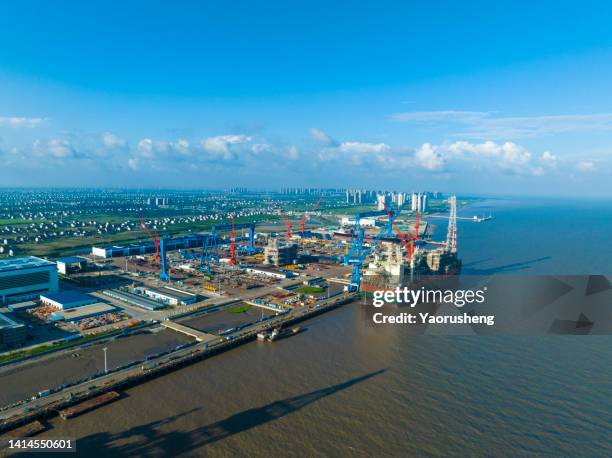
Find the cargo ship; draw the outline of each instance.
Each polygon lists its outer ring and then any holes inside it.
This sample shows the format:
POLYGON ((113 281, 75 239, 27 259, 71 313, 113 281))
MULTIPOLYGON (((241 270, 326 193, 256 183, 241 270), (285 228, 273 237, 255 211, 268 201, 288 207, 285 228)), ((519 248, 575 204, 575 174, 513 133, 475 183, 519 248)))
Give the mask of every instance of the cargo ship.
POLYGON ((95 397, 73 406, 59 411, 59 415, 65 420, 69 419, 87 412, 113 401, 121 396, 115 391, 111 391, 95 397))

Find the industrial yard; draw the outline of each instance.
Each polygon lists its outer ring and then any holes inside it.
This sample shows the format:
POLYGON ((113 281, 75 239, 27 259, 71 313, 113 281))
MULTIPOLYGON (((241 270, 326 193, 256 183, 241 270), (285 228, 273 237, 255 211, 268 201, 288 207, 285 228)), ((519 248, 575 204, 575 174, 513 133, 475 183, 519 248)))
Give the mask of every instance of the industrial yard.
POLYGON ((428 193, 379 192, 356 190, 310 190, 290 189, 275 193, 250 193, 243 189, 222 193, 170 193, 162 197, 144 193, 99 193, 95 197, 67 192, 62 200, 54 191, 55 204, 41 205, 42 195, 25 193, 25 201, 8 203, 4 194, 0 214, 4 226, 0 264, 0 346, 0 372, 11 387, 1 394, 0 428, 6 428, 69 405, 154 372, 208 356, 263 335, 284 334, 283 327, 355 299, 360 291, 412 281, 420 275, 453 275, 460 270, 456 238, 457 198, 428 193), (431 229, 441 215, 448 219, 445 240, 433 240, 431 229), (78 205, 66 205, 66 200, 77 200, 78 205))

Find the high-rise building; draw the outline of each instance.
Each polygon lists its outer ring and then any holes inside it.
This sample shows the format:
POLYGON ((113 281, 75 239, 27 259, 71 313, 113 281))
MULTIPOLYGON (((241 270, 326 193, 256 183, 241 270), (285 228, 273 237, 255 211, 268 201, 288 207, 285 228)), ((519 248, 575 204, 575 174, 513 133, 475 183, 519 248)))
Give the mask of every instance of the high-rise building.
POLYGON ((412 193, 411 198, 411 211, 417 211, 417 195, 416 193, 412 193))
POLYGON ((401 209, 404 204, 404 193, 400 192, 397 197, 397 207, 401 209))

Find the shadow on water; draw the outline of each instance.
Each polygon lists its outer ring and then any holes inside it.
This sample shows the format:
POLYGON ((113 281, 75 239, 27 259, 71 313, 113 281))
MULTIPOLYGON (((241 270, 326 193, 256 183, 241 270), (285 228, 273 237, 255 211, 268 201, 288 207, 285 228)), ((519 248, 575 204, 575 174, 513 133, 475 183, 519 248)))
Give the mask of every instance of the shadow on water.
POLYGON ((465 264, 462 269, 462 274, 473 275, 491 275, 501 273, 514 272, 529 269, 532 265, 552 259, 550 256, 546 256, 535 259, 488 268, 482 268, 482 269, 471 267, 477 264, 485 261, 485 260, 473 262, 468 264, 465 264))
POLYGON ((78 448, 82 450, 88 450, 92 452, 92 456, 145 456, 156 455, 171 456, 181 453, 185 453, 275 420, 297 411, 310 404, 374 377, 384 373, 387 369, 382 369, 332 386, 243 411, 216 422, 184 432, 176 431, 166 432, 158 431, 161 426, 174 422, 181 417, 195 413, 199 408, 178 415, 134 427, 117 434, 111 434, 106 432, 94 434, 78 439, 78 448))

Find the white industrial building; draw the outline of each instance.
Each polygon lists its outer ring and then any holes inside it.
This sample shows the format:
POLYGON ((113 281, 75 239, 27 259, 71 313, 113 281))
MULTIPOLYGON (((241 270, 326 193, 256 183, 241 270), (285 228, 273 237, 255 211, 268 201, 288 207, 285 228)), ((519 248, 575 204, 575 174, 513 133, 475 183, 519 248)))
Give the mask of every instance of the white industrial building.
POLYGON ((87 267, 87 259, 80 257, 64 257, 56 260, 58 272, 64 275, 77 272, 84 271, 87 267))
MULTIPOLYGON (((375 227, 376 225, 376 218, 366 217, 360 219, 360 226, 363 227, 375 227)), ((341 225, 344 226, 354 226, 356 223, 355 219, 353 219, 349 217, 342 217, 340 221, 341 225)))
POLYGON ((56 263, 34 257, 21 257, 23 258, 0 259, 0 305, 24 301, 32 299, 37 299, 41 293, 54 292, 58 291, 58 279, 56 263))
POLYGON ((295 273, 291 271, 281 270, 272 269, 263 267, 247 267, 246 270, 249 273, 257 274, 258 275, 267 276, 279 279, 284 279, 294 277, 295 273))
POLYGON ((175 305, 188 305, 197 302, 197 295, 189 292, 170 287, 162 287, 160 288, 145 288, 144 293, 146 296, 166 304, 175 305))
POLYGON ((44 294, 40 296, 41 303, 54 307, 60 310, 66 310, 98 302, 98 299, 92 296, 76 291, 68 290, 70 291, 65 291, 56 293, 44 294))

